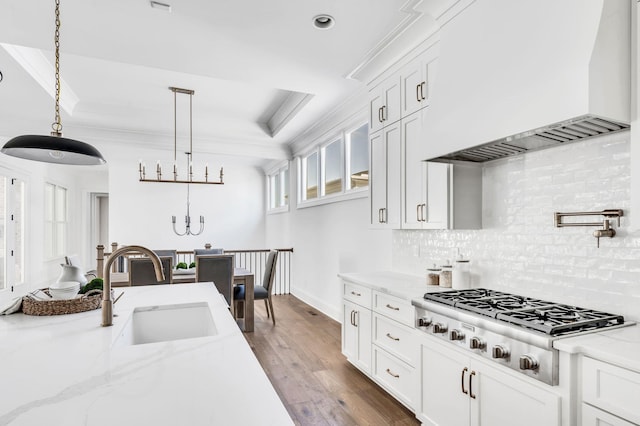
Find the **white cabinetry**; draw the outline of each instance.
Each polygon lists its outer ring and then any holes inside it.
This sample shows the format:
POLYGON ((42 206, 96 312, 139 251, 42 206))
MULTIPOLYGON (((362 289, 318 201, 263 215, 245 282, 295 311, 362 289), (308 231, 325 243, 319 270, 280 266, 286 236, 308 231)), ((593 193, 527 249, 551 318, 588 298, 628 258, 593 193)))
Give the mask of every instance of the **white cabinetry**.
POLYGON ((372 357, 371 344, 371 291, 369 288, 348 282, 343 282, 343 307, 342 330, 342 353, 346 356, 348 360, 366 374, 370 374, 372 357))
POLYGON ((421 346, 422 386, 422 394, 418 417, 424 424, 442 426, 459 425, 510 426, 517 424, 519 426, 557 426, 561 424, 560 396, 542 385, 534 384, 496 368, 481 360, 449 347, 427 336, 423 336, 423 341, 421 346))
POLYGON ((639 396, 640 392, 640 373, 589 358, 590 357, 582 357, 582 408, 582 425, 623 425, 640 424, 639 396))
POLYGON ((430 84, 435 72, 436 59, 434 53, 427 51, 407 65, 400 71, 401 97, 401 115, 404 117, 429 105, 430 88, 430 84))
POLYGON ((373 379, 397 399, 411 409, 415 411, 418 402, 419 388, 419 368, 417 368, 419 351, 419 340, 414 327, 414 308, 409 301, 384 293, 373 291, 373 346, 372 375, 373 379))
POLYGON ((405 229, 477 229, 481 227, 482 182, 481 167, 426 163, 428 144, 439 143, 425 138, 430 111, 428 107, 430 86, 435 70, 436 57, 432 49, 411 61, 402 69, 375 86, 370 92, 370 169, 371 224, 378 228, 405 229))
POLYGON ((414 309, 409 300, 404 299, 344 280, 343 285, 342 352, 350 362, 403 404, 415 412, 419 399, 419 337, 414 326, 414 309))
POLYGON ((402 140, 402 165, 401 169, 402 183, 402 229, 477 229, 481 228, 482 186, 482 168, 471 164, 451 164, 422 161, 425 142, 423 125, 429 109, 425 108, 401 120, 402 140))
POLYGON ((386 126, 399 120, 401 116, 400 111, 401 99, 400 80, 399 76, 393 75, 385 80, 379 85, 371 89, 369 93, 369 108, 370 114, 369 119, 370 133, 376 132, 386 126))
POLYGON ((371 223, 374 227, 395 229, 399 228, 400 222, 401 187, 400 164, 400 142, 401 135, 399 123, 395 123, 370 136, 370 183, 371 223))

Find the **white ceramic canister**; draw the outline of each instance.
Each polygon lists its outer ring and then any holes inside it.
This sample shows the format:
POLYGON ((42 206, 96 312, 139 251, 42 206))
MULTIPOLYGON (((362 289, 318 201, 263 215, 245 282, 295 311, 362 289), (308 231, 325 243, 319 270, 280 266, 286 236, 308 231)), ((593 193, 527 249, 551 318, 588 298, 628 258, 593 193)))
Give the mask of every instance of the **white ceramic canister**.
POLYGON ((452 273, 452 289, 467 289, 471 287, 470 272, 470 267, 469 260, 461 259, 456 260, 452 273))

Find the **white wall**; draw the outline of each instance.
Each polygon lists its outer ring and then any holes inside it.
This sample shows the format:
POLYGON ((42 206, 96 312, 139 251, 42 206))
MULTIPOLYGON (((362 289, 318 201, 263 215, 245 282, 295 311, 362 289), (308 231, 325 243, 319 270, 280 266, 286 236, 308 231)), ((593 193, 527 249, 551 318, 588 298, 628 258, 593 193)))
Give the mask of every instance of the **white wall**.
POLYGON ((368 197, 299 209, 295 209, 297 169, 293 163, 290 173, 292 184, 290 192, 293 204, 287 213, 271 214, 266 217, 267 243, 268 247, 293 247, 291 291, 294 295, 327 314, 335 319, 340 321, 341 299, 342 293, 337 273, 342 272, 356 272, 391 269, 391 230, 374 230, 369 228, 370 207, 368 197))
MULTIPOLYGON (((471 262, 474 286, 503 289, 520 294, 622 314, 633 320, 640 320, 640 231, 631 231, 629 211, 631 195, 630 176, 629 131, 486 164, 483 174, 483 229, 475 231, 393 231, 393 266, 395 270, 423 275, 427 266, 449 260, 457 247, 471 262), (625 214, 614 238, 601 239, 599 249, 591 232, 597 228, 585 227, 555 228, 553 220, 554 212, 597 211, 622 208, 625 214)), ((602 221, 601 216, 576 218, 580 221, 602 221)))
POLYGON ((56 279, 61 272, 60 265, 64 260, 63 256, 47 260, 44 256, 43 242, 44 226, 44 186, 47 181, 67 188, 69 212, 68 223, 69 230, 66 254, 78 254, 86 258, 84 242, 89 234, 87 205, 88 207, 88 193, 106 191, 107 181, 107 171, 105 167, 71 166, 54 165, 18 159, 0 154, 0 169, 4 175, 24 180, 26 185, 25 252, 25 285, 14 286, 14 292, 10 291, 11 282, 7 289, 0 292, 0 301, 11 299, 36 289, 46 287, 56 279))
MULTIPOLYGON (((122 149, 115 146, 102 152, 109 161, 109 191, 110 241, 125 245, 138 244, 154 249, 168 249, 189 250, 202 247, 207 243, 227 249, 265 248, 264 229, 264 173, 257 168, 239 163, 229 163, 229 159, 198 154, 194 161, 194 178, 204 179, 204 165, 208 162, 211 180, 218 179, 219 165, 224 164, 224 185, 190 185, 190 210, 194 232, 199 231, 199 215, 205 216, 205 231, 199 236, 178 236, 172 231, 171 216, 176 216, 176 227, 180 233, 185 229, 184 219, 186 212, 187 184, 139 182, 138 161, 143 158, 147 165, 147 177, 154 177, 156 160, 160 158, 165 178, 171 174, 173 153, 149 150, 122 149)), ((180 172, 184 173, 186 166, 183 160, 180 172)))

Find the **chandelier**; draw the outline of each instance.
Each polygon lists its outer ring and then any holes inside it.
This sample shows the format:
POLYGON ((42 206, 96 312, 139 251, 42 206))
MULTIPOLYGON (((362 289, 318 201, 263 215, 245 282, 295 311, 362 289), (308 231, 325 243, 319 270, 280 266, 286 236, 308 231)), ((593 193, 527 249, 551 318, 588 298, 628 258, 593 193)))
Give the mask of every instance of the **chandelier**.
POLYGON ((185 221, 185 228, 184 232, 179 232, 176 228, 176 216, 172 216, 172 225, 174 233, 179 236, 191 235, 196 236, 201 234, 204 230, 204 216, 199 216, 200 229, 196 232, 192 231, 191 227, 190 204, 190 184, 212 184, 223 185, 223 169, 221 166, 218 181, 209 181, 209 174, 208 165, 205 165, 204 172, 204 180, 194 179, 193 166, 193 150, 192 125, 193 121, 192 114, 192 99, 194 94, 194 90, 169 87, 174 95, 174 148, 173 179, 163 179, 162 174, 162 166, 159 160, 156 164, 155 178, 148 178, 146 174, 146 165, 140 160, 138 167, 140 182, 173 183, 182 183, 187 184, 187 197, 185 221), (184 94, 189 95, 189 151, 185 152, 187 157, 186 174, 185 178, 179 178, 177 159, 177 94, 184 94))
POLYGON ((174 148, 173 179, 162 179, 163 171, 160 161, 156 162, 155 178, 151 177, 147 177, 146 166, 141 160, 138 165, 139 179, 140 182, 170 183, 196 184, 207 184, 224 185, 223 177, 224 175, 222 166, 220 169, 218 181, 209 181, 209 174, 208 165, 205 165, 204 174, 204 180, 194 179, 193 166, 193 152, 192 125, 193 121, 192 114, 192 99, 195 92, 194 90, 172 87, 168 88, 174 93, 174 148), (178 93, 189 95, 189 151, 184 153, 188 155, 188 162, 186 170, 186 177, 181 178, 179 177, 177 161, 177 109, 176 105, 178 93))

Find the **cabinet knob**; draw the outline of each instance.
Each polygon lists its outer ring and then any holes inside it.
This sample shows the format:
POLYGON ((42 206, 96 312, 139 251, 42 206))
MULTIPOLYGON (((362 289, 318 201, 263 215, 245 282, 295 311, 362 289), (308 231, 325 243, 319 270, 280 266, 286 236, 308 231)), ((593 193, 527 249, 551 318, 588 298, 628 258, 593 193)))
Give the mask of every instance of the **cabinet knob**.
POLYGON ((433 333, 438 334, 442 334, 446 333, 448 329, 447 325, 441 323, 437 323, 433 325, 433 333))
POLYGON ((522 370, 536 370, 539 366, 537 359, 530 355, 526 354, 527 355, 522 355, 519 359, 519 368, 522 370))
POLYGON ((465 336, 463 332, 457 329, 452 329, 449 336, 451 341, 459 341, 464 340, 465 336))
POLYGON ((498 359, 505 359, 509 357, 510 356, 510 352, 508 348, 502 345, 495 345, 492 349, 492 357, 498 359))
POLYGON ((473 349, 483 349, 486 347, 486 343, 480 338, 476 336, 475 336, 470 339, 469 344, 470 348, 473 349))

